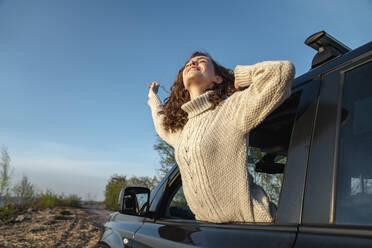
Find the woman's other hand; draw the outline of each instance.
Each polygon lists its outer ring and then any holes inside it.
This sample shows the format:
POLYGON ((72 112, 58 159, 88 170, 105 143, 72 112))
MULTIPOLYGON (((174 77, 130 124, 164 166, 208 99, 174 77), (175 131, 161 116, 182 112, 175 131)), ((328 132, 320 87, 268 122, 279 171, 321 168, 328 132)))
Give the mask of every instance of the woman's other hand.
POLYGON ((149 92, 148 96, 151 97, 155 95, 157 95, 158 91, 158 90, 160 86, 158 82, 154 81, 153 83, 148 83, 149 92))

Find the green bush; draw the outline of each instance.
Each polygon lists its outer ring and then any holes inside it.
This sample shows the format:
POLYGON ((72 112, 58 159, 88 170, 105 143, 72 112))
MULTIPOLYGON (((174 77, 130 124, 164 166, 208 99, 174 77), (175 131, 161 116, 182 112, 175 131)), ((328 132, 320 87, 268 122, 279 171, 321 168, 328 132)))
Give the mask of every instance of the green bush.
POLYGON ((81 207, 81 198, 78 196, 74 194, 71 194, 66 197, 64 197, 62 201, 62 205, 68 207, 81 207))
POLYGON ((6 204, 0 208, 0 224, 7 224, 11 222, 16 219, 16 218, 21 212, 19 208, 16 205, 6 204))
POLYGON ((36 200, 33 206, 35 208, 54 208, 58 206, 71 207, 81 207, 81 198, 75 194, 71 194, 67 196, 62 195, 64 194, 58 195, 50 190, 47 190, 43 193, 39 194, 36 198, 36 200))
POLYGON ((88 205, 96 205, 100 204, 96 201, 92 200, 89 200, 85 201, 85 204, 88 205))
POLYGON ((71 215, 71 212, 67 210, 61 210, 60 213, 60 215, 64 216, 65 215, 71 215))
POLYGON ((61 205, 61 197, 49 190, 47 190, 43 193, 39 194, 35 202, 34 208, 53 208, 59 205, 61 205))

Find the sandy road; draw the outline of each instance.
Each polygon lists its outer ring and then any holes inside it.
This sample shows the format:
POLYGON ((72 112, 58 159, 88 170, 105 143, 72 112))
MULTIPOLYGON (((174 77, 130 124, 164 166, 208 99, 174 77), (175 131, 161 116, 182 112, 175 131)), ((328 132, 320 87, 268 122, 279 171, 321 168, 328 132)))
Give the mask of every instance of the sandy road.
POLYGON ((114 212, 104 209, 104 207, 100 205, 83 205, 82 207, 90 216, 95 217, 98 222, 103 225, 108 219, 111 213, 113 213, 114 212))

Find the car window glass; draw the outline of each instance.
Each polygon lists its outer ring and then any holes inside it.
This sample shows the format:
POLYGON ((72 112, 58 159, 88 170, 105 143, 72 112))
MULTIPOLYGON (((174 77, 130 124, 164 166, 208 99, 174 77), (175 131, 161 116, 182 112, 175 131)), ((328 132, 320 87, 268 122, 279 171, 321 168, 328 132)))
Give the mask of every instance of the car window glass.
POLYGON ((338 172, 336 210, 336 223, 345 224, 367 224, 372 225, 372 154, 371 150, 372 144, 372 63, 370 62, 359 67, 345 74, 342 102, 342 111, 339 143, 338 160, 338 172))
POLYGON ((168 208, 169 217, 173 218, 190 219, 195 219, 194 215, 188 206, 184 195, 182 186, 180 186, 177 191, 176 193, 173 197, 168 208))

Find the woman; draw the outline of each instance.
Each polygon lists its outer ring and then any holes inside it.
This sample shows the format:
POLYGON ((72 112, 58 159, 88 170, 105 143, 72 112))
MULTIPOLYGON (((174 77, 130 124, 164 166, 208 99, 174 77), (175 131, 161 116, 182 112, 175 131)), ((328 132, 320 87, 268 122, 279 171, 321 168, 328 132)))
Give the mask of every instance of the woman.
POLYGON ((155 128, 160 137, 175 149, 175 156, 180 170, 185 197, 190 208, 197 220, 217 223, 236 222, 273 222, 273 214, 270 210, 268 197, 262 188, 254 183, 252 178, 247 169, 247 152, 248 132, 255 127, 290 95, 290 89, 295 73, 294 66, 288 61, 267 61, 248 66, 236 66, 234 72, 219 65, 206 53, 196 52, 179 71, 176 79, 171 89, 171 93, 163 105, 157 95, 159 85, 156 81, 150 86, 148 103, 151 108, 155 128))

